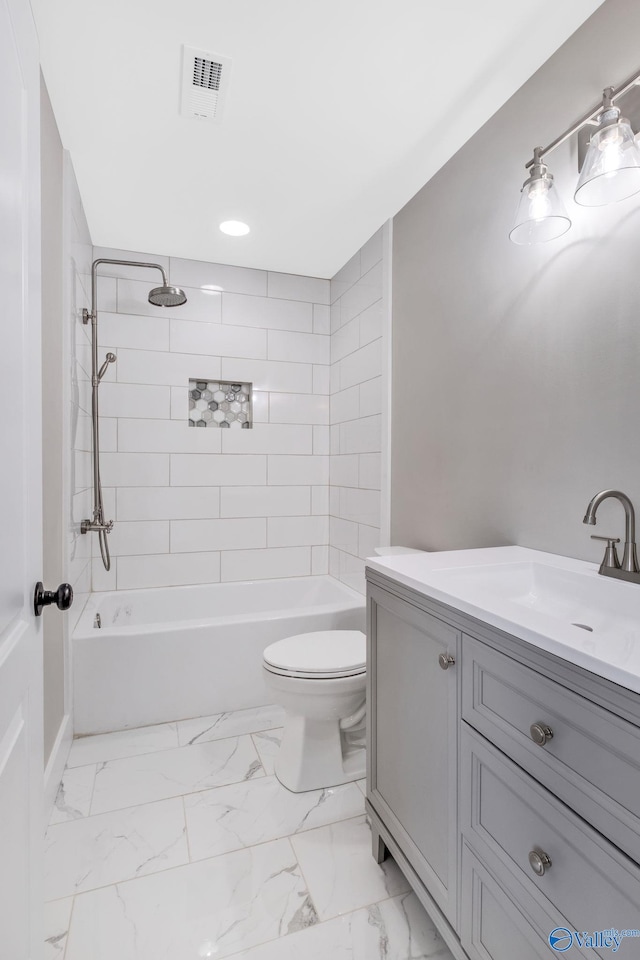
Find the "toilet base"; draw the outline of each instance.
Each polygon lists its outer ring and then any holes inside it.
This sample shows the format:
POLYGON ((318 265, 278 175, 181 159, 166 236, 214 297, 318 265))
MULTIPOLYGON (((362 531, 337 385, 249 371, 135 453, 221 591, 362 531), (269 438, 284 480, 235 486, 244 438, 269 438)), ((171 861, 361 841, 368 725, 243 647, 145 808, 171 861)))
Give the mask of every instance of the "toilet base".
POLYGON ((327 788, 365 777, 365 753, 364 738, 366 723, 366 675, 364 671, 354 675, 324 678, 312 678, 278 674, 264 668, 265 683, 273 701, 284 707, 285 717, 282 741, 275 763, 275 773, 280 782, 288 789, 295 793, 327 788))
POLYGON ((338 719, 320 719, 304 716, 287 714, 285 722, 282 742, 275 763, 275 776, 291 792, 303 792, 335 786, 363 778, 366 773, 366 747, 351 747, 346 742, 338 719))

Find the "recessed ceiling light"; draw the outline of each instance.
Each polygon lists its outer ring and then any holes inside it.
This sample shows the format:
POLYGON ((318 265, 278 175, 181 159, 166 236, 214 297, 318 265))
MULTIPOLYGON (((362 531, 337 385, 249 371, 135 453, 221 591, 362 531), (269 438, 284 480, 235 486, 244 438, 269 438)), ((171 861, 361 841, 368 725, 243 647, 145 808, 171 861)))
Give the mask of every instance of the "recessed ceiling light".
POLYGON ((219 228, 222 232, 228 235, 237 237, 246 235, 250 232, 250 228, 246 223, 239 221, 231 220, 220 223, 219 228))

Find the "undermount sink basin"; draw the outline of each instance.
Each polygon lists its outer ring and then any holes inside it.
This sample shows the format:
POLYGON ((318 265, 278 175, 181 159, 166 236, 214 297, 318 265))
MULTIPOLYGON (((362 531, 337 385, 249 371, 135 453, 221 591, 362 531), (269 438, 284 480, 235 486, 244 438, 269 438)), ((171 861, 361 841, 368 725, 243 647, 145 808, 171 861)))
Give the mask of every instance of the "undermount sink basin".
POLYGON ((597 564, 517 546, 427 553, 366 561, 372 572, 377 571, 422 594, 610 680, 640 693, 640 585, 599 576, 597 564))
POLYGON ((622 584, 599 576, 595 571, 574 572, 544 563, 528 562, 509 563, 442 569, 432 572, 430 578, 433 585, 474 601, 503 602, 514 604, 592 633, 608 634, 619 643, 633 638, 640 643, 640 588, 622 584))

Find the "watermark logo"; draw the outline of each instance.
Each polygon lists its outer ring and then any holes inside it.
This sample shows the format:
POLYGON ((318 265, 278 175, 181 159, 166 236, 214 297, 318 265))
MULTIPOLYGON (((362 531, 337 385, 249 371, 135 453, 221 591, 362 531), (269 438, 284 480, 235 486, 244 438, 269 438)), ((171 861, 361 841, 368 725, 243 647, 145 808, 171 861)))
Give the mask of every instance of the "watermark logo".
POLYGON ((565 952, 573 946, 573 933, 565 928, 560 927, 554 929, 549 936, 549 944, 554 950, 560 953, 565 952))
POLYGON ((573 931, 564 927, 559 927, 550 932, 548 940, 552 949, 558 953, 565 953, 573 946, 585 949, 610 949, 614 954, 618 951, 625 938, 640 938, 640 930, 636 929, 619 930, 614 928, 597 931, 592 933, 573 931))

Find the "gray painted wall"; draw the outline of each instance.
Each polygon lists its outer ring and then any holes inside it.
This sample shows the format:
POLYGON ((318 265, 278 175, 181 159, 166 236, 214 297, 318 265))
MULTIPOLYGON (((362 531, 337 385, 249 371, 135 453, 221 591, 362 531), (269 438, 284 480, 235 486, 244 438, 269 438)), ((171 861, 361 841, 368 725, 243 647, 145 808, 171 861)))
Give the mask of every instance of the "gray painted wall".
POLYGON ((565 237, 543 246, 516 247, 508 239, 527 160, 534 145, 547 143, 596 102, 604 85, 619 83, 640 66, 640 4, 635 0, 608 0, 582 27, 398 214, 394 221, 393 301, 392 542, 439 550, 513 543, 585 559, 600 560, 601 545, 590 542, 590 532, 623 535, 623 513, 615 503, 603 505, 597 529, 582 526, 583 511, 590 497, 605 486, 626 490, 640 510, 640 196, 600 210, 577 207, 572 198, 578 170, 574 143, 551 154, 549 164, 575 224, 565 237))
MULTIPOLYGON (((63 149, 45 84, 41 77, 42 290, 43 461, 43 580, 47 589, 55 589, 64 578, 63 469, 64 447, 61 441, 63 433, 63 289, 63 149)), ((44 655, 44 731, 45 763, 49 757, 64 716, 65 709, 64 618, 55 611, 43 617, 44 655)))

